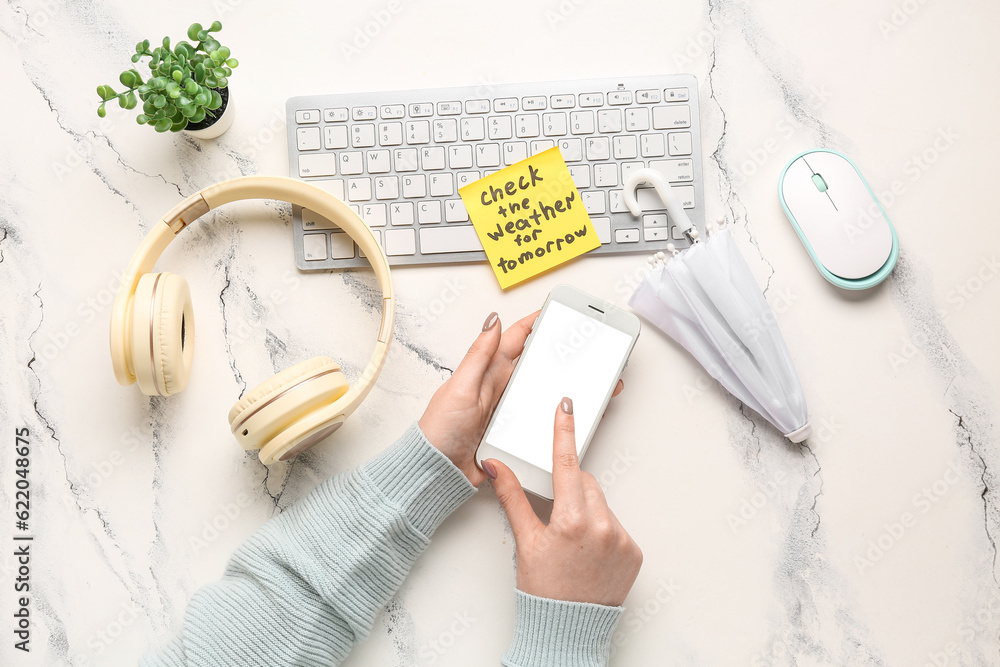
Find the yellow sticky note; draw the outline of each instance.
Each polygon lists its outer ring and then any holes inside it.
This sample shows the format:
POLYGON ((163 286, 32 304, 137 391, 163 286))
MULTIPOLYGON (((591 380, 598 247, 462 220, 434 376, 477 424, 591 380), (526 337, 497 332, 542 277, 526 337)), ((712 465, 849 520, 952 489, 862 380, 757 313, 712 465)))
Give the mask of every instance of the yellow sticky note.
POLYGON ((459 191, 468 213, 502 289, 512 286, 600 246, 600 242, 558 147, 554 147, 463 187, 459 191))

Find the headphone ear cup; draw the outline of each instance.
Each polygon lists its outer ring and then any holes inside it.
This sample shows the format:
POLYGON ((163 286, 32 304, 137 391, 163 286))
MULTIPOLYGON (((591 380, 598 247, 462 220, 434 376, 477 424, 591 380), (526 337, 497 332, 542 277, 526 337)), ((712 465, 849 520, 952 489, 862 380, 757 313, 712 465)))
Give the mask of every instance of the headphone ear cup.
POLYGON ((349 385, 337 362, 328 357, 315 357, 285 370, 254 388, 232 407, 229 414, 230 427, 239 444, 245 449, 259 449, 266 446, 286 431, 294 428, 296 424, 306 420, 311 412, 329 405, 347 393, 349 385))
POLYGON ((144 394, 169 396, 183 390, 189 379, 193 360, 194 322, 190 288, 182 276, 169 273, 152 273, 141 276, 136 289, 131 310, 131 350, 137 384, 144 394))

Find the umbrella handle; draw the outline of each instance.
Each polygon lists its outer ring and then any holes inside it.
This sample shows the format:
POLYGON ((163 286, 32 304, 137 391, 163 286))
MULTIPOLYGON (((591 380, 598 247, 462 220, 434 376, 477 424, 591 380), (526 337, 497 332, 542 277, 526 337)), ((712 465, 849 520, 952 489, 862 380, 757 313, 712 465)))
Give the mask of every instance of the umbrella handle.
POLYGON ((684 210, 678 198, 674 193, 670 185, 659 171, 648 168, 642 168, 631 172, 624 182, 624 200, 627 207, 634 217, 639 217, 642 211, 636 197, 636 189, 642 185, 652 185, 661 201, 665 204, 670 216, 692 243, 698 242, 699 233, 684 210))

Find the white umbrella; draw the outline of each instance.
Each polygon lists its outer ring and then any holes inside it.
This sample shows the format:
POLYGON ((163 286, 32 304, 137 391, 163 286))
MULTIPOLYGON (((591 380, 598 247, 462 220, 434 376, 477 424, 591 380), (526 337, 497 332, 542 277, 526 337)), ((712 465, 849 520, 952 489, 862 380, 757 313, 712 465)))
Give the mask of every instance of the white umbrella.
POLYGON ((680 343, 732 394, 764 417, 793 442, 801 442, 811 434, 805 400, 796 372, 774 316, 728 229, 711 232, 707 241, 702 241, 679 201, 660 172, 650 169, 640 169, 630 174, 625 183, 624 200, 634 217, 642 214, 634 192, 639 185, 651 184, 667 208, 673 223, 679 226, 692 243, 690 248, 679 253, 669 244, 672 259, 659 252, 651 260, 654 267, 630 298, 629 305, 641 315, 680 343))

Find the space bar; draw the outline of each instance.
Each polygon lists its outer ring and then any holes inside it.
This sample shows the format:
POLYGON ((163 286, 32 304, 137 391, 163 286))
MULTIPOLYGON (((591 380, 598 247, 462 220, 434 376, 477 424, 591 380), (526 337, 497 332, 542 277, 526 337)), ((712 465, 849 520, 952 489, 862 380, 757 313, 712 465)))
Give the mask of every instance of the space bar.
POLYGON ((469 225, 427 228, 419 228, 420 246, 421 254, 433 254, 455 252, 483 251, 483 248, 473 226, 469 225))

